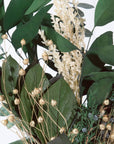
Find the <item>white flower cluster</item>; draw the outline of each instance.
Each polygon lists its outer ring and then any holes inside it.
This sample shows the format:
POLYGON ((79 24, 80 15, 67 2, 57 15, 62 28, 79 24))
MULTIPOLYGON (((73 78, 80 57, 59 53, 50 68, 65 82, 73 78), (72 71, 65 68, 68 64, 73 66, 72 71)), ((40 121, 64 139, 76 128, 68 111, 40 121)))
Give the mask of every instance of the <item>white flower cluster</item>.
MULTIPOLYGON (((71 4, 70 5, 69 0, 53 0, 53 1, 55 8, 56 18, 53 14, 52 17, 52 18, 54 25, 54 29, 65 38, 67 39, 77 47, 80 49, 84 48, 85 47, 84 40, 85 35, 84 24, 84 19, 81 17, 80 16, 78 12, 77 5, 74 0, 72 2, 72 7, 71 4)), ((62 57, 57 49, 55 44, 53 44, 52 40, 46 40, 46 38, 44 34, 44 31, 39 31, 39 33, 44 42, 43 43, 47 46, 49 47, 49 51, 47 52, 49 56, 49 59, 52 59, 55 64, 55 67, 57 67, 59 72, 60 73, 61 73, 66 81, 74 92, 75 95, 78 102, 79 103, 80 103, 79 92, 79 84, 81 72, 82 54, 81 55, 80 51, 76 50, 69 52, 63 52, 62 55, 62 57)))

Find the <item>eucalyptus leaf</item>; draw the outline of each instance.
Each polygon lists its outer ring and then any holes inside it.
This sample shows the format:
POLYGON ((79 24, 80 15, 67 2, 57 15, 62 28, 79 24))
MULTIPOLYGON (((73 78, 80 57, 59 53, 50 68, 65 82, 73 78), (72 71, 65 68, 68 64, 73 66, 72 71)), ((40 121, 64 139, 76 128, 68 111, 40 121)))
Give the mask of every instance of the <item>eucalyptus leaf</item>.
POLYGON ((2 106, 0 109, 0 116, 8 116, 10 113, 9 112, 6 108, 2 106))
POLYGON ((15 89, 17 84, 18 76, 19 71, 20 67, 18 63, 10 56, 8 56, 3 63, 2 68, 2 75, 1 84, 2 92, 4 95, 7 102, 9 106, 11 111, 13 111, 15 105, 14 104, 14 96, 12 92, 14 88, 15 89))
MULTIPOLYGON (((4 8, 4 2, 3 4, 4 0, 0 0, 0 22, 3 18, 5 13, 4 8)), ((1 26, 1 22, 0 24, 1 26)))
POLYGON ((58 137, 53 140, 47 143, 50 144, 71 144, 71 143, 66 135, 64 133, 58 136, 58 137))
POLYGON ((112 84, 114 81, 111 80, 113 79, 107 78, 103 79, 101 79, 93 83, 91 87, 90 87, 87 95, 88 97, 88 106, 93 107, 96 105, 98 105, 102 104, 104 100, 108 98, 110 93, 112 89, 112 84))
POLYGON ((38 10, 51 1, 49 0, 34 0, 30 7, 28 8, 25 14, 26 15, 27 15, 34 12, 38 10))
POLYGON ((84 3, 79 3, 78 6, 79 7, 83 8, 88 9, 94 8, 94 6, 90 4, 84 3))
POLYGON ((96 7, 95 14, 95 26, 102 26, 114 20, 114 13, 113 15, 114 11, 114 6, 113 8, 114 4, 114 0, 106 1, 108 0, 99 0, 96 7))
POLYGON ((14 26, 21 20, 24 15, 24 14, 31 4, 32 4, 33 0, 11 0, 9 4, 5 14, 3 24, 5 32, 6 31, 7 31, 14 26))
POLYGON ((20 99, 21 100, 20 107, 20 111, 22 119, 23 119, 27 122, 30 122, 31 121, 32 113, 33 108, 34 104, 33 100, 30 94, 35 88, 39 88, 42 80, 43 84, 42 87, 43 87, 42 91, 46 89, 47 88, 49 83, 48 84, 48 79, 47 81, 45 74, 44 77, 42 77, 43 71, 39 64, 37 64, 31 68, 30 69, 27 73, 25 79, 25 83, 22 88, 20 99), (47 87, 46 85, 47 83, 47 87))
POLYGON ((41 23, 48 10, 50 9, 52 5, 49 5, 43 8, 34 16, 29 20, 31 21, 29 21, 23 25, 17 28, 13 34, 12 37, 12 42, 15 48, 18 49, 20 47, 21 47, 20 41, 23 39, 25 39, 26 43, 28 43, 32 40, 33 40, 36 35, 38 34, 38 30, 41 23))
POLYGON ((68 40, 63 37, 53 29, 49 27, 43 26, 41 26, 41 29, 44 30, 45 34, 48 40, 49 38, 51 40, 56 44, 57 48, 58 49, 62 52, 69 52, 73 50, 77 50, 75 49, 80 50, 75 46, 68 40))
POLYGON ((74 118, 73 115, 74 112, 77 107, 77 103, 73 92, 70 88, 68 84, 61 78, 52 85, 47 91, 44 95, 43 97, 48 103, 47 109, 46 107, 44 108, 48 110, 47 111, 47 113, 43 112, 43 114, 45 118, 47 125, 44 123, 43 125, 45 130, 45 134, 46 136, 48 132, 50 137, 51 137, 55 136, 58 132, 59 130, 58 126, 61 127, 66 127, 66 131, 72 120, 74 118), (51 100, 56 100, 57 104, 56 106, 58 110, 58 112, 51 104, 51 100), (47 114, 48 112, 48 116, 47 114), (62 117, 61 115, 62 113, 62 117))

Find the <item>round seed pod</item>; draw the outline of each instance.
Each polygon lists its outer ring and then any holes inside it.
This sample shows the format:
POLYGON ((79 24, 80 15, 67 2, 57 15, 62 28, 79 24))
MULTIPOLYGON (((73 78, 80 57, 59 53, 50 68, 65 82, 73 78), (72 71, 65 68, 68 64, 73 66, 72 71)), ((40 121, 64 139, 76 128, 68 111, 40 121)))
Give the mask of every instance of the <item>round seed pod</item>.
POLYGON ((35 122, 32 120, 30 123, 31 128, 32 127, 35 127, 35 122))
POLYGON ((107 115, 104 115, 102 119, 104 122, 108 122, 109 119, 107 115))
POLYGON ((1 102, 4 101, 4 95, 0 95, 0 100, 1 102))
POLYGON ((26 72, 25 71, 25 70, 21 68, 19 71, 19 75, 22 76, 24 76, 26 72))
POLYGON ((39 122, 37 123, 42 123, 43 121, 43 119, 40 115, 37 120, 39 122))
POLYGON ((24 65, 28 65, 29 63, 29 59, 24 59, 23 62, 24 65))
POLYGON ((74 128, 72 131, 73 134, 77 135, 79 132, 77 128, 74 128))
POLYGON ((66 131, 64 127, 62 127, 59 131, 61 135, 64 131, 65 134, 66 131))
POLYGON ((7 120, 2 120, 1 122, 5 127, 8 123, 8 120, 6 119, 7 120))
POLYGON ((14 103, 15 105, 19 105, 20 104, 20 100, 17 98, 15 98, 14 103))
POLYGON ((108 99, 104 101, 103 104, 107 106, 108 104, 109 106, 110 101, 108 99))
POLYGON ((51 104, 53 107, 57 105, 57 101, 55 100, 51 100, 51 104))
POLYGON ((105 130, 105 125, 104 124, 100 124, 100 126, 99 124, 100 130, 105 130))
POLYGON ((8 38, 7 34, 4 34, 0 37, 3 39, 8 39, 8 38))
POLYGON ((14 122, 15 119, 13 115, 10 115, 8 118, 9 123, 10 122, 14 122))
POLYGON ((26 41, 23 39, 20 41, 21 45, 22 46, 26 45, 26 41))
POLYGON ((107 124, 106 129, 107 127, 107 130, 111 131, 111 124, 107 124))
POLYGON ((18 94, 18 90, 16 89, 14 89, 13 92, 13 94, 16 94, 14 95, 18 94))

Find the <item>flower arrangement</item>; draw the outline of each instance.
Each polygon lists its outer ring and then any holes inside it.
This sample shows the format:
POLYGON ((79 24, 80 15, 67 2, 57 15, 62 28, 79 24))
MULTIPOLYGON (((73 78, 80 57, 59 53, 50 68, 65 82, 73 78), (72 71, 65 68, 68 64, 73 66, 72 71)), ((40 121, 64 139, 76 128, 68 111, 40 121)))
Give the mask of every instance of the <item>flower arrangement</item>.
POLYGON ((104 25, 114 20, 113 9, 114 1, 112 0, 107 1, 105 0, 99 0, 95 10, 95 18, 93 31, 91 32, 85 28, 85 19, 83 18, 84 14, 80 7, 90 10, 88 9, 95 8, 91 5, 86 3, 79 3, 75 0, 53 0, 53 4, 49 4, 51 0, 20 0, 10 1, 6 13, 4 9, 4 0, 0 0, 0 34, 1 36, 0 41, 1 43, 7 40, 14 46, 16 52, 23 60, 23 64, 26 68, 21 67, 19 63, 4 51, 4 50, 1 46, 2 53, 0 57, 3 61, 2 67, 0 69, 1 74, 0 77, 1 84, 0 89, 0 99, 2 106, 0 109, 0 116, 8 116, 5 120, 1 121, 2 124, 10 128, 14 125, 16 125, 22 133, 23 137, 22 139, 11 144, 22 144, 20 143, 35 144, 92 144, 96 143, 101 144, 110 144, 114 142, 114 71, 112 67, 114 64, 114 49, 111 31, 104 33, 95 40, 90 47, 88 46, 86 50, 84 40, 86 36, 89 37, 89 43, 95 27, 104 25), (45 50, 42 55, 42 58, 48 66, 57 72, 57 76, 53 77, 45 72, 45 71, 40 65, 40 59, 38 58, 37 51, 38 45, 43 46, 45 50), (86 107, 82 101, 84 95, 87 95, 87 105, 86 107), (20 47, 27 57, 24 60, 19 50, 20 47), (48 11, 53 5, 54 9, 54 14, 49 14, 48 11), (15 25, 16 28, 12 35, 9 34, 9 30, 14 27, 15 25))

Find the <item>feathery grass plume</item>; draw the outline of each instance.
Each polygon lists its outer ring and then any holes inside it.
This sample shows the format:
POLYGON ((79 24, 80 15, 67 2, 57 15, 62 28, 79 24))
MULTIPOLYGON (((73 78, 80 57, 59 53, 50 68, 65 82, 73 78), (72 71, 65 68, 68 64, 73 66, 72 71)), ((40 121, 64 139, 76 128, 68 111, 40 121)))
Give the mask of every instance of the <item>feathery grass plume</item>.
MULTIPOLYGON (((55 0, 53 1, 56 18, 53 14, 51 17, 54 24, 53 23, 54 28, 56 31, 57 32, 72 43, 81 50, 83 48, 85 48, 84 39, 85 35, 84 24, 84 19, 80 16, 78 12, 77 5, 78 3, 75 2, 75 0, 72 0, 72 4, 69 0, 59 0, 57 1, 55 0)), ((79 103, 80 103, 79 92, 79 85, 81 72, 82 56, 81 52, 77 50, 76 50, 69 52, 62 52, 62 56, 57 49, 55 44, 53 44, 53 42, 50 44, 49 44, 51 40, 46 40, 46 38, 44 34, 44 31, 39 31, 39 33, 41 36, 43 40, 45 45, 49 46, 49 51, 47 52, 49 56, 50 60, 51 58, 55 64, 55 68, 56 66, 60 74, 62 74, 64 78, 69 85, 72 90, 73 90, 75 95, 78 102, 79 103)), ((69 48, 70 50, 70 47, 69 48)))

